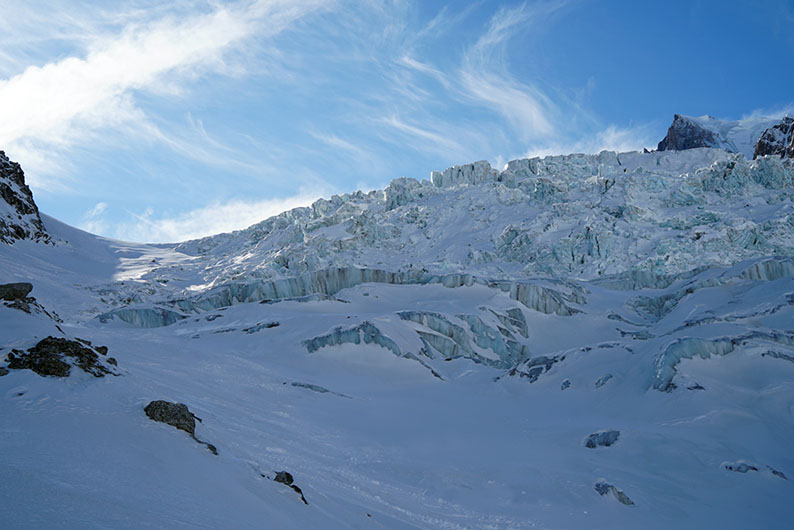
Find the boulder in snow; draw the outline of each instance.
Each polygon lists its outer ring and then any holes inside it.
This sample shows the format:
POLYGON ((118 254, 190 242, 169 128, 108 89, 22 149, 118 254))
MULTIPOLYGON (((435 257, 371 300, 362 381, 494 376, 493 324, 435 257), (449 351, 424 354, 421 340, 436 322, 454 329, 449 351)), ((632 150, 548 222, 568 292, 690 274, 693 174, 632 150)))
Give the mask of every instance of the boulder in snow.
POLYGON ((594 486, 595 491, 602 496, 609 495, 607 494, 612 493, 617 500, 623 504, 629 506, 635 504, 623 491, 615 487, 615 486, 604 481, 598 481, 594 486))
POLYGON ((608 447, 616 443, 620 435, 620 431, 614 430, 604 430, 588 435, 585 441, 585 445, 587 448, 608 447))
POLYGON ((162 400, 156 400, 149 403, 144 409, 147 416, 154 421, 165 423, 190 434, 193 439, 202 444, 206 445, 212 453, 217 455, 217 450, 214 445, 199 440, 195 435, 195 420, 202 421, 191 412, 185 404, 179 403, 174 403, 162 400))
POLYGON ((303 502, 308 505, 308 503, 300 488, 294 484, 294 478, 289 472, 285 471, 280 471, 276 473, 274 480, 275 481, 286 485, 299 494, 303 502))
POLYGON ((20 300, 26 298, 33 288, 32 284, 24 282, 0 284, 0 300, 11 301, 20 300))

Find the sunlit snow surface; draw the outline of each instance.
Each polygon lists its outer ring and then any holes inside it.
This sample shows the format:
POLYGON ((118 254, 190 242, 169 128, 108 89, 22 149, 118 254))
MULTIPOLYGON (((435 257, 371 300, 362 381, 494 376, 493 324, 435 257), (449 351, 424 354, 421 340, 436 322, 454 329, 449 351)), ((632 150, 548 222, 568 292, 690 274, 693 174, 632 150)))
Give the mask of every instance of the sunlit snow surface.
POLYGON ((794 279, 791 163, 775 160, 747 161, 719 150, 700 149, 689 152, 558 157, 515 163, 503 173, 478 164, 435 175, 432 183, 398 179, 384 192, 340 197, 276 217, 244 231, 177 245, 128 244, 95 237, 44 218, 57 246, 23 242, 0 247, 0 282, 31 281, 36 299, 65 322, 0 306, 0 358, 52 334, 83 338, 108 347, 123 376, 97 379, 75 369, 63 381, 16 370, 0 378, 0 511, 4 528, 786 528, 794 516, 794 279), (181 431, 147 420, 142 407, 155 398, 185 403, 201 420, 196 434, 219 448, 216 457, 181 431), (307 507, 291 489, 266 478, 282 470, 290 471, 310 503, 307 507), (614 446, 587 448, 585 438, 601 430, 621 431, 614 446), (593 488, 600 480, 615 486, 635 503, 627 506, 593 488), (144 310, 173 312, 177 321, 166 326, 144 310), (757 469, 738 473, 741 462, 757 469))

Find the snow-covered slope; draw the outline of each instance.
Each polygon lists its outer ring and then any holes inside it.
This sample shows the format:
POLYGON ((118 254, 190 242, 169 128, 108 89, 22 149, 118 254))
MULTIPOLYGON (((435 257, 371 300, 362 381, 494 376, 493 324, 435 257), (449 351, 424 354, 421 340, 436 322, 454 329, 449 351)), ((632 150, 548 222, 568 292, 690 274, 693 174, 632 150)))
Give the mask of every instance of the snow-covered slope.
POLYGON ((510 162, 502 172, 480 162, 433 173, 430 180, 395 179, 385 191, 338 196, 276 216, 246 230, 173 245, 130 244, 96 237, 43 216, 43 225, 55 245, 23 240, 0 246, 0 283, 31 282, 31 297, 0 302, 0 375, 3 413, 0 417, 0 505, 5 526, 20 528, 788 528, 792 515, 794 402, 794 161, 774 156, 750 160, 717 148, 681 151, 560 156, 510 162), (39 351, 42 339, 51 336, 85 355, 62 358, 72 369, 65 379, 12 368, 39 351), (198 418, 196 437, 218 448, 215 456, 186 433, 148 419, 143 409, 152 399, 185 403, 198 418), (278 471, 289 471, 309 503, 275 479, 278 471), (118 375, 83 372, 86 358, 118 375))

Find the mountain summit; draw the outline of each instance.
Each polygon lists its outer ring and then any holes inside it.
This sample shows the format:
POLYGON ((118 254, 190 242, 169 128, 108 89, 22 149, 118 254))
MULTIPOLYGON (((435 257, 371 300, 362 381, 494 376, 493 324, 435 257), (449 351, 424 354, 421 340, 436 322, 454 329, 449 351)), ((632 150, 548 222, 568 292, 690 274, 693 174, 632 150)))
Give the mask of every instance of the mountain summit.
POLYGON ((753 117, 734 121, 717 119, 711 116, 693 117, 675 114, 666 136, 658 143, 658 151, 681 150, 706 147, 722 149, 731 153, 741 153, 749 160, 754 158, 757 143, 768 129, 778 124, 779 120, 765 117, 753 117))

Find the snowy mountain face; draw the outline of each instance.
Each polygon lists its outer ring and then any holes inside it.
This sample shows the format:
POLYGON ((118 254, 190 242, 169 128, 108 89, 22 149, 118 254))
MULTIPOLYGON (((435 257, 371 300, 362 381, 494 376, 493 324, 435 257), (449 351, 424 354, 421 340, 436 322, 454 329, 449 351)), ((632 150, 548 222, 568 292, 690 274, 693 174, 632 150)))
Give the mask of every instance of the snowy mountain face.
POLYGON ((782 158, 790 158, 794 157, 794 118, 786 116, 781 122, 765 130, 759 139, 755 148, 753 157, 756 158, 760 156, 779 156, 782 158))
POLYGON ((716 119, 710 116, 692 117, 676 114, 666 136, 658 145, 658 151, 681 150, 703 147, 723 149, 728 152, 743 154, 748 160, 754 157, 757 142, 766 131, 778 124, 779 120, 762 117, 754 117, 736 121, 722 120, 716 119))
POLYGON ((172 245, 132 244, 95 237, 42 215, 42 227, 55 243, 43 244, 30 237, 0 245, 0 431, 5 464, 0 467, 0 508, 12 528, 668 528, 787 528, 792 517, 794 411, 794 160, 775 153, 752 160, 742 151, 692 146, 685 150, 560 156, 512 161, 500 172, 482 161, 432 173, 430 180, 395 179, 385 190, 337 196, 272 217, 245 230, 172 245))

